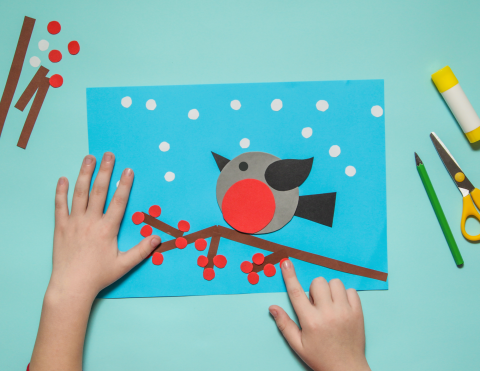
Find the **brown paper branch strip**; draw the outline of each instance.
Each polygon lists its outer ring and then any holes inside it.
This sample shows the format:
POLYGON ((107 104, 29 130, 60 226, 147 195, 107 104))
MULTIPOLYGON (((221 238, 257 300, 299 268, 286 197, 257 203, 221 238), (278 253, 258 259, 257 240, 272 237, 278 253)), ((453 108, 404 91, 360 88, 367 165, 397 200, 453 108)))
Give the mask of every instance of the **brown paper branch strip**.
POLYGON ((216 234, 212 236, 207 256, 208 260, 208 262, 205 268, 213 268, 214 264, 213 262, 213 258, 217 255, 218 248, 220 240, 220 235, 216 234))
POLYGON ((142 213, 144 214, 144 222, 149 225, 156 229, 168 234, 175 238, 182 237, 184 233, 184 232, 181 231, 155 218, 146 213, 142 213))
POLYGON ((13 99, 18 82, 20 77, 29 43, 31 38, 35 22, 35 19, 29 17, 25 17, 11 66, 1 100, 0 101, 0 135, 1 135, 9 109, 13 99))
POLYGON ((265 258, 264 262, 260 265, 253 264, 253 267, 252 272, 256 272, 257 273, 263 270, 266 264, 270 264, 274 265, 278 263, 280 263, 281 259, 288 258, 287 252, 284 250, 280 250, 265 257, 265 258))
POLYGON ((23 112, 25 108, 45 78, 49 71, 46 67, 40 66, 36 73, 28 85, 15 105, 15 109, 16 108, 23 112))
MULTIPOLYGON (((187 240, 187 244, 194 243, 198 239, 202 238, 204 239, 212 237, 215 233, 217 229, 217 226, 213 226, 208 228, 183 236, 187 240)), ((162 253, 171 250, 176 249, 175 240, 170 240, 166 242, 162 242, 158 248, 153 251, 162 253)))

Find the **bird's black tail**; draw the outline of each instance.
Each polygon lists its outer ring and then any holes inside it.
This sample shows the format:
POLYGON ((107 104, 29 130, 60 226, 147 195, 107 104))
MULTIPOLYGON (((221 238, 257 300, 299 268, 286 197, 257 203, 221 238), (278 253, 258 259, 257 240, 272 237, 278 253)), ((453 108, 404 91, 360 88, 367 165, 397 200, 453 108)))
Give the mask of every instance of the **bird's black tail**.
POLYGON ((336 192, 332 193, 329 193, 312 195, 300 196, 297 208, 294 215, 332 228, 334 215, 336 199, 336 192))

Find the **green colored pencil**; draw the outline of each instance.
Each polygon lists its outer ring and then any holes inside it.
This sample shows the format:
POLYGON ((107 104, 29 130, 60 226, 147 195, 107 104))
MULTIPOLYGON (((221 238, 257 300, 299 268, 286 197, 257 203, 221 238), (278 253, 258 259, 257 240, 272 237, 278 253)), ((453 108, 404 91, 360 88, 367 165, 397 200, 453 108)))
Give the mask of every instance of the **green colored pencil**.
POLYGON ((448 223, 439 201, 425 167, 419 156, 415 152, 415 158, 417 169, 433 208, 447 242, 450 249, 455 262, 458 267, 464 264, 464 262, 455 240, 448 223))

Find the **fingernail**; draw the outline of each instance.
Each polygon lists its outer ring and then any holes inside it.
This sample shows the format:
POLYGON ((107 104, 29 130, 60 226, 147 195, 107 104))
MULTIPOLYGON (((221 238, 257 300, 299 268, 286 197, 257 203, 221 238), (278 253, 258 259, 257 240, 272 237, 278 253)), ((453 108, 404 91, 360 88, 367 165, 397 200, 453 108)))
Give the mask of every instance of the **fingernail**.
POLYGON ((65 179, 66 178, 62 177, 58 180, 58 184, 59 186, 64 184, 65 183, 65 179))
POLYGON ((273 309, 269 309, 270 314, 275 318, 279 315, 278 314, 277 310, 273 309))
POLYGON ((282 265, 282 269, 290 269, 292 268, 292 264, 290 260, 288 260, 288 259, 284 261, 282 265))
POLYGON ((158 246, 160 242, 160 238, 154 237, 156 238, 152 238, 151 242, 151 246, 154 247, 158 246))
POLYGON ((112 154, 108 152, 104 154, 103 158, 104 162, 110 162, 113 158, 112 154))
POLYGON ((85 165, 89 165, 93 163, 93 157, 91 156, 86 156, 84 159, 84 163, 85 165))
POLYGON ((123 171, 123 175, 127 177, 131 177, 133 173, 132 169, 128 168, 123 171))

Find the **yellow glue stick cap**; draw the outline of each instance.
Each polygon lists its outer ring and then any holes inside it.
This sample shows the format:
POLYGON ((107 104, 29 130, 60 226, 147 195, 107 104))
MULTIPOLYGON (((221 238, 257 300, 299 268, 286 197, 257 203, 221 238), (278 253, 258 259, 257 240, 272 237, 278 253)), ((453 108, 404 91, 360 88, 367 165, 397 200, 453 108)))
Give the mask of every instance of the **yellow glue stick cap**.
POLYGON ((448 90, 454 86, 458 84, 458 81, 454 74, 449 66, 447 66, 432 74, 431 77, 439 92, 442 93, 448 90))

